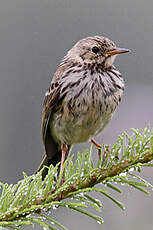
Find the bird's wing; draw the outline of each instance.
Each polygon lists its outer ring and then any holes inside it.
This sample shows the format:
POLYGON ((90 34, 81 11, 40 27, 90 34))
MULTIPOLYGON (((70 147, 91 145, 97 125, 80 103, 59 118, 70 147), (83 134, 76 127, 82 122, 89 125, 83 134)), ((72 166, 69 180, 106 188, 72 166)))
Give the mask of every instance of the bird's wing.
POLYGON ((50 159, 55 155, 57 151, 58 145, 53 138, 51 133, 49 123, 50 125, 50 120, 52 117, 52 115, 58 108, 59 110, 66 93, 67 92, 61 93, 62 83, 63 85, 62 77, 67 74, 66 70, 68 65, 66 64, 61 63, 54 75, 49 88, 45 95, 42 114, 42 137, 46 152, 48 158, 50 159))
POLYGON ((58 145, 53 138, 51 133, 50 130, 50 125, 49 125, 52 114, 53 114, 57 107, 60 103, 60 87, 58 83, 57 85, 53 82, 51 82, 51 84, 47 92, 46 93, 43 106, 42 117, 42 137, 46 152, 48 158, 50 159, 55 155, 57 151, 58 145))

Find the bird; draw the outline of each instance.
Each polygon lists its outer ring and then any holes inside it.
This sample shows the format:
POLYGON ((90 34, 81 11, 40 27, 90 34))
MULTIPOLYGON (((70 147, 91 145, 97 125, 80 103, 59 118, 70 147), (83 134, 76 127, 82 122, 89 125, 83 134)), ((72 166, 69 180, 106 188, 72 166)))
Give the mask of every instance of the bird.
MULTIPOLYGON (((74 144, 85 142, 90 140, 94 143, 96 143, 93 138, 100 133, 101 133, 110 121, 121 99, 124 89, 124 80, 120 72, 114 65, 114 60, 117 55, 129 52, 129 50, 124 48, 118 48, 112 40, 102 36, 91 36, 79 40, 67 53, 62 60, 53 76, 49 87, 45 95, 42 112, 42 138, 45 150, 45 153, 41 162, 37 169, 37 173, 45 165, 49 167, 51 163, 54 166, 60 162, 60 174, 62 174, 63 166, 65 160, 68 156, 71 149, 74 144)), ((46 166, 42 173, 42 178, 44 179, 49 171, 46 166)))

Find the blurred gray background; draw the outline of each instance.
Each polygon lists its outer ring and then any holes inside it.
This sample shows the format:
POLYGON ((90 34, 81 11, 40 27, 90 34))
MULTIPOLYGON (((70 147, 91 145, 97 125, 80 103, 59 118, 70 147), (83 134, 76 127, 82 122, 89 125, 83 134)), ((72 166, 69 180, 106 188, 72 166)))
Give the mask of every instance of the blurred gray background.
MULTIPOLYGON (((105 1, 99 0, 25 0, 1 0, 0 5, 0 119, 0 181, 4 182, 13 183, 22 178, 22 171, 25 171, 28 175, 32 174, 40 161, 43 150, 41 139, 41 111, 44 94, 55 71, 61 59, 77 40, 90 35, 103 35, 108 37, 114 41, 118 46, 131 49, 131 53, 118 57, 115 62, 116 66, 119 68, 125 79, 126 87, 123 99, 114 116, 112 121, 109 125, 97 140, 107 143, 114 143, 118 135, 124 130, 128 131, 132 128, 143 128, 149 123, 153 126, 153 15, 153 0, 109 0, 105 1)), ((124 203, 127 209, 123 212, 108 200, 102 197, 104 206, 101 214, 104 218, 105 222, 103 226, 99 225, 92 220, 76 213, 61 208, 52 214, 58 220, 72 230, 83 229, 97 229, 110 230, 133 229, 135 230, 152 229, 153 223, 153 193, 149 197, 126 186, 123 195, 113 194, 124 203)), ((153 169, 145 169, 143 173, 146 178, 153 183, 153 169)), ((88 144, 75 146, 72 152, 84 149, 88 144)))

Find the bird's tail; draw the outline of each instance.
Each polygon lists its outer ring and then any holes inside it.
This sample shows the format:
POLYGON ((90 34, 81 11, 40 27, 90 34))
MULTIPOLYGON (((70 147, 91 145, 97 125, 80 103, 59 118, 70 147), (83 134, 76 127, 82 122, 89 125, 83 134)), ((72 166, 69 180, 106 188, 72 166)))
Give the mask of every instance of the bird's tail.
POLYGON ((43 166, 48 166, 44 168, 43 172, 42 173, 42 180, 44 180, 44 179, 48 173, 48 168, 51 164, 55 167, 57 163, 59 163, 61 160, 61 156, 62 154, 60 150, 58 153, 56 153, 50 160, 49 158, 46 154, 46 152, 43 156, 43 158, 40 164, 36 170, 36 173, 40 171, 43 167, 43 166))

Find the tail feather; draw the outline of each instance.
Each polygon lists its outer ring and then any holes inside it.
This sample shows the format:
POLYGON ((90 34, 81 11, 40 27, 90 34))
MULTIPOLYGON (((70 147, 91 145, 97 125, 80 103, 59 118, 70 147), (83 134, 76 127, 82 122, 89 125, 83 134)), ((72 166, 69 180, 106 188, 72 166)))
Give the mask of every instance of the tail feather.
MULTIPOLYGON (((57 148, 54 155, 52 154, 48 155, 50 154, 46 155, 48 154, 44 153, 43 158, 41 162, 36 171, 36 173, 42 169, 44 165, 45 166, 49 166, 48 167, 52 164, 55 167, 61 160, 62 155, 62 151, 61 150, 57 150, 57 148), (51 156, 51 158, 48 157, 51 156)), ((46 168, 45 167, 42 173, 42 178, 44 181, 44 179, 48 173, 48 169, 46 168)), ((65 161, 71 149, 71 146, 70 145, 66 147, 68 147, 68 149, 65 157, 65 161)), ((60 169, 60 164, 58 168, 58 174, 60 169)))
MULTIPOLYGON (((46 156, 46 152, 43 156, 43 158, 40 164, 36 170, 36 173, 42 169, 43 167, 44 166, 48 166, 48 168, 51 164, 55 167, 57 163, 59 163, 61 160, 61 151, 57 152, 53 157, 54 158, 49 159, 47 155, 46 156)), ((42 173, 42 178, 44 181, 44 179, 48 173, 48 169, 46 168, 45 167, 42 173)))

